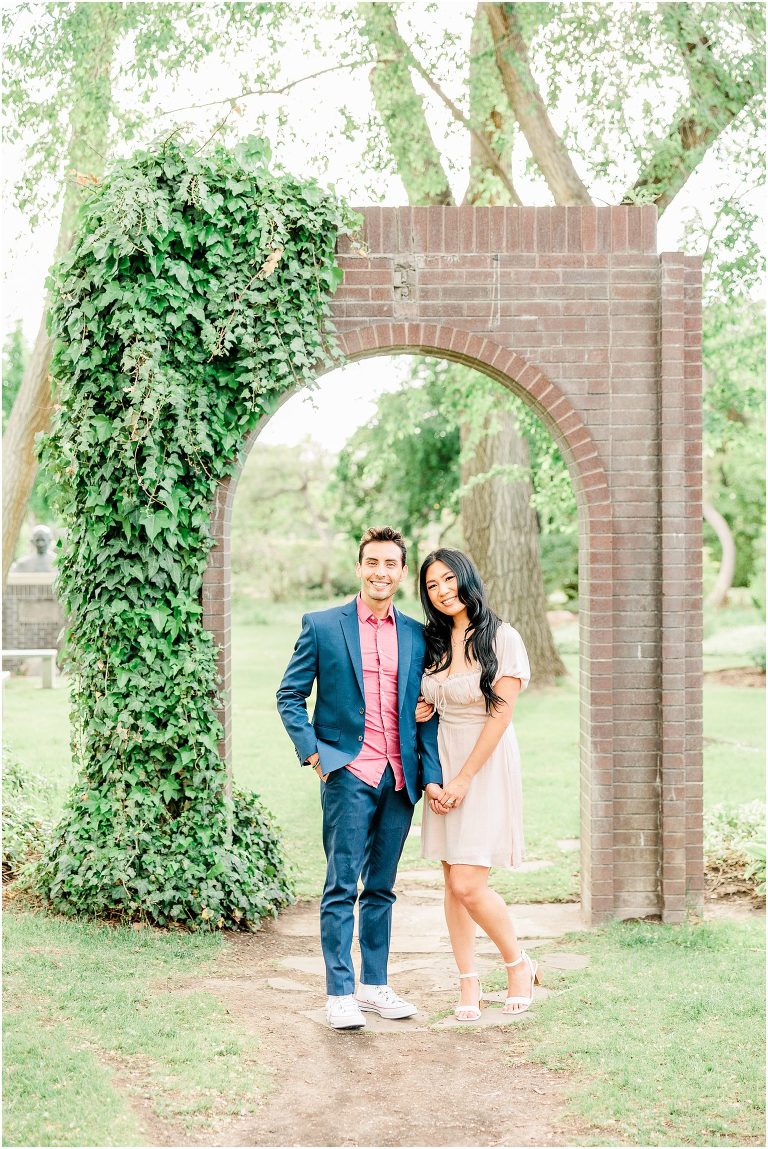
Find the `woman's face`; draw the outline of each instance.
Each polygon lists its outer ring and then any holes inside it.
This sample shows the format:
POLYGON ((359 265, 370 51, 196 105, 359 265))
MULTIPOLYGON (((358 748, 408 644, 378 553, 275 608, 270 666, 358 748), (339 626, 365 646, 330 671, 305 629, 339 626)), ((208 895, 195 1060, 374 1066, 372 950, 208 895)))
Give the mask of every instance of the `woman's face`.
POLYGON ((445 615, 452 617, 466 611, 466 606, 461 601, 458 594, 458 578, 451 568, 441 561, 437 560, 428 567, 425 580, 426 589, 431 603, 436 610, 445 615))

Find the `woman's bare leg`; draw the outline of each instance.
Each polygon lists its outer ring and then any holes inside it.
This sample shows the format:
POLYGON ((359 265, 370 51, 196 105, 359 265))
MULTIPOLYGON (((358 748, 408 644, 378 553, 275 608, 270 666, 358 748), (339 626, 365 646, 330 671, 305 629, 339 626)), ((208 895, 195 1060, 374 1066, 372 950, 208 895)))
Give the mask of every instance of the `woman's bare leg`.
MULTIPOLYGON (((498 948, 505 963, 515 961, 520 955, 520 948, 515 929, 506 905, 500 895, 488 887, 489 868, 485 867, 455 864, 448 867, 446 878, 446 890, 450 884, 451 896, 464 910, 471 919, 479 925, 498 948)), ((527 996, 530 992, 530 973, 523 963, 513 969, 507 969, 508 996, 527 996)))
MULTIPOLYGON (((443 867, 445 886, 445 913, 451 945, 459 973, 468 973, 475 971, 475 948, 476 924, 464 906, 457 898, 452 890, 450 881, 451 865, 443 861, 443 867)), ((463 1005, 477 1005, 480 990, 478 982, 473 979, 462 979, 459 983, 461 996, 459 1001, 463 1005)))

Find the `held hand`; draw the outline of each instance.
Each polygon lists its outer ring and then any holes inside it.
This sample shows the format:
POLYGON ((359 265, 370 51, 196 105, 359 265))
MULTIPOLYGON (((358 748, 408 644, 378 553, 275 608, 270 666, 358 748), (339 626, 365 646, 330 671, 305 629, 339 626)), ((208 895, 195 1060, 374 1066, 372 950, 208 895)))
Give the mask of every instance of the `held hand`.
POLYGON ((419 695, 415 712, 415 718, 418 723, 429 721, 432 717, 434 713, 434 707, 425 701, 422 695, 419 695))
POLYGON ((425 787, 425 796, 433 813, 442 816, 448 812, 443 809, 440 803, 440 799, 442 798, 443 790, 439 784, 431 783, 425 787))
POLYGON ((463 777, 461 773, 444 788, 440 802, 444 812, 448 813, 459 808, 463 801, 469 788, 471 780, 463 777))

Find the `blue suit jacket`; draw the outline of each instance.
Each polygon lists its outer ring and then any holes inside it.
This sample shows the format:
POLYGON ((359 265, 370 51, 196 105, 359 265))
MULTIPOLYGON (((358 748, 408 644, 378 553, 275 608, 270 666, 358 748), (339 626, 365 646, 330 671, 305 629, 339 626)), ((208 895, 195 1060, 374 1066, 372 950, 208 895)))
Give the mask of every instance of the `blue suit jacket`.
MULTIPOLYGON (((324 774, 343 767, 355 759, 362 749, 365 723, 365 702, 357 604, 356 598, 346 605, 304 615, 302 629, 277 694, 278 711, 301 762, 317 751, 324 774), (317 681, 316 704, 311 724, 308 715, 306 701, 317 681)), ((398 644, 398 680, 399 726, 401 756, 409 798, 415 805, 425 786, 433 781, 442 785, 442 774, 437 751, 437 714, 428 723, 415 723, 415 711, 424 668, 425 646, 422 624, 395 609, 398 644)))

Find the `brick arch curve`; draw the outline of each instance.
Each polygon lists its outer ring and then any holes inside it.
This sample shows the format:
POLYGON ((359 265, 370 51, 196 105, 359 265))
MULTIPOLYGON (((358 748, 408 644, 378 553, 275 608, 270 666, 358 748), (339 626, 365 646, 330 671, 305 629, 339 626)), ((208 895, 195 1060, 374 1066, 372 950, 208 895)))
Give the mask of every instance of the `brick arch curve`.
POLYGON ((489 376, 526 401, 543 421, 564 452, 578 497, 588 505, 592 514, 602 505, 610 517, 609 488, 606 473, 591 433, 562 390, 539 368, 514 351, 490 339, 451 325, 381 323, 352 329, 339 336, 340 349, 348 361, 389 354, 422 354, 461 363, 489 376))

